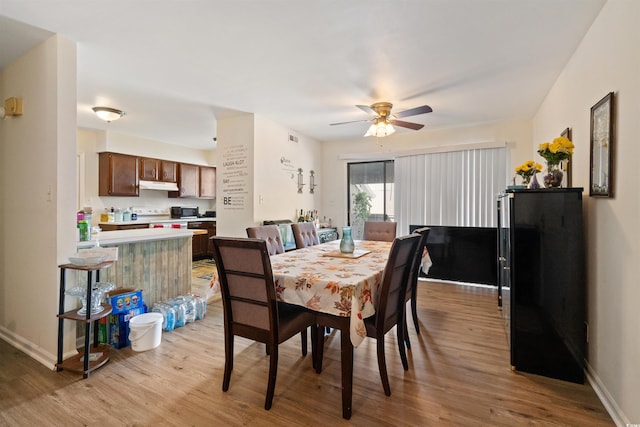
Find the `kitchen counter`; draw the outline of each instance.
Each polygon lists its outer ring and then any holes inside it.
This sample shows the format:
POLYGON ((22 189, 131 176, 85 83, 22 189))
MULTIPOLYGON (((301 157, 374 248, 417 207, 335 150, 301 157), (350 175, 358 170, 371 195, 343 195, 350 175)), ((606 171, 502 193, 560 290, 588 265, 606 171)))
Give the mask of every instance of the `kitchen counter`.
POLYGON ((95 234, 91 241, 77 243, 78 249, 96 247, 118 247, 118 258, 111 268, 103 269, 99 279, 116 284, 116 288, 135 288, 143 291, 143 299, 150 310, 157 302, 189 293, 191 289, 192 247, 193 230, 184 228, 177 229, 169 228, 143 228, 137 229, 106 231, 95 234))
POLYGON ((130 221, 108 222, 100 222, 99 225, 122 225, 126 226, 128 225, 161 224, 167 223, 188 222, 216 222, 216 217, 189 218, 184 219, 176 218, 172 218, 160 217, 162 218, 144 219, 139 219, 130 221))
POLYGON ((110 246, 127 243, 183 238, 188 238, 193 236, 193 230, 187 229, 159 228, 146 228, 142 229, 122 230, 100 232, 92 235, 92 240, 88 241, 77 242, 78 249, 87 248, 91 248, 97 246, 110 246))

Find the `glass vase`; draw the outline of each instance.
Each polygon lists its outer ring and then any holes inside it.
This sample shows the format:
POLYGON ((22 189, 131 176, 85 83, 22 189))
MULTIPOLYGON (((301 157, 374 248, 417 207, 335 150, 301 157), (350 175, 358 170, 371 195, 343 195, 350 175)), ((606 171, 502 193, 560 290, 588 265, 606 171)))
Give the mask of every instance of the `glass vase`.
POLYGON ((563 177, 563 173, 560 168, 559 164, 551 164, 547 163, 547 172, 544 177, 544 183, 545 187, 549 188, 553 188, 560 187, 562 182, 563 177))
POLYGON ((530 189, 539 189, 540 187, 540 185, 537 179, 537 173, 535 173, 529 186, 530 189))
POLYGON ((355 245, 352 236, 352 231, 351 227, 342 227, 342 238, 340 244, 340 251, 343 253, 353 253, 355 249, 355 245))

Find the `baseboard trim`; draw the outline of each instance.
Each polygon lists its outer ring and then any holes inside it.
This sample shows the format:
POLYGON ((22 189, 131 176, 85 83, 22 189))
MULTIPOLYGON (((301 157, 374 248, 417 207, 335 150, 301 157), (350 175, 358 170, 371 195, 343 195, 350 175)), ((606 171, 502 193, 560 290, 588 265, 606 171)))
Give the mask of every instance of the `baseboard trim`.
POLYGON ((585 371, 587 379, 598 397, 613 420, 617 427, 625 427, 630 425, 630 422, 621 409, 617 404, 600 379, 597 374, 587 362, 584 363, 586 367, 585 371))
POLYGON ((2 326, 0 326, 0 338, 42 364, 49 369, 54 370, 57 358, 57 357, 41 347, 27 340, 23 337, 18 335, 2 326))

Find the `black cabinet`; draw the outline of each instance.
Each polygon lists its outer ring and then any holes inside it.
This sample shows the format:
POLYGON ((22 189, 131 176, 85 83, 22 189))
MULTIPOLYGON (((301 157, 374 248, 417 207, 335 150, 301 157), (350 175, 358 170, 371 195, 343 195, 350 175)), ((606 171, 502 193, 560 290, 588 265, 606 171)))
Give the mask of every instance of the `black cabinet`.
POLYGON ((580 383, 584 383, 584 357, 586 344, 585 323, 585 288, 583 228, 582 209, 582 188, 565 189, 509 190, 498 198, 498 267, 499 299, 510 346, 511 365, 517 370, 580 383))

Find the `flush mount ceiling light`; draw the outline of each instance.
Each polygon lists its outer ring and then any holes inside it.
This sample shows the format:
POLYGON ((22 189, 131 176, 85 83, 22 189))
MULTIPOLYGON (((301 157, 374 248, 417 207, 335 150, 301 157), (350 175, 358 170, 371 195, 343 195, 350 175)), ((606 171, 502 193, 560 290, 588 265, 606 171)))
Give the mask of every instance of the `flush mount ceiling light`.
POLYGON ((371 125, 367 132, 364 136, 367 137, 367 136, 384 137, 390 135, 395 132, 395 128, 385 119, 379 118, 371 125))
POLYGON ((122 117, 125 113, 120 110, 108 107, 93 107, 92 109, 99 118, 107 122, 114 121, 122 117))

